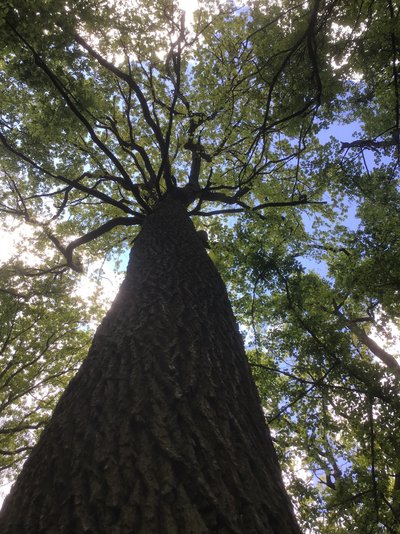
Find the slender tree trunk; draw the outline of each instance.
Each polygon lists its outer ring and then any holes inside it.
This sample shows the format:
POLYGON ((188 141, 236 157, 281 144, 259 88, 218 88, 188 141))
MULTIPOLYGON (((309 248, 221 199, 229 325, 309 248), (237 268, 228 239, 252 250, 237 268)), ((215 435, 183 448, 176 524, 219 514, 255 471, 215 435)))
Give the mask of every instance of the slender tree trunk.
POLYGON ((174 200, 166 200, 146 220, 132 250, 126 278, 112 307, 97 331, 87 358, 59 402, 52 418, 26 464, 3 508, 0 523, 1 534, 80 534, 138 534, 267 533, 283 534, 300 532, 282 483, 280 471, 245 356, 243 345, 223 284, 183 206, 174 200))

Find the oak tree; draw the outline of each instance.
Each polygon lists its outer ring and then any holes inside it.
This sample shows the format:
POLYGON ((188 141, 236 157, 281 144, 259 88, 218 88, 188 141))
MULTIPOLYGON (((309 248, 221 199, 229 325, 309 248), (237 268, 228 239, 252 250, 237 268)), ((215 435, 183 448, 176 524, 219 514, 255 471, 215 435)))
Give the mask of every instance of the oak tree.
POLYGON ((121 256, 133 243, 126 277, 111 308, 95 334, 88 356, 66 389, 5 504, 0 521, 3 532, 298 532, 264 417, 269 422, 287 484, 302 526, 323 532, 395 531, 399 524, 399 363, 394 352, 372 338, 375 331, 387 336, 398 319, 398 270, 399 64, 398 5, 331 0, 248 2, 201 2, 191 24, 175 1, 103 2, 99 0, 10 0, 1 9, 2 77, 1 152, 2 191, 1 212, 5 222, 20 220, 33 229, 31 246, 43 259, 38 267, 9 261, 4 273, 4 378, 5 466, 18 465, 47 418, 56 391, 74 372, 90 332, 80 324, 99 311, 79 308, 75 287, 88 264, 106 255, 121 256), (322 142, 324 131, 340 124, 353 124, 357 137, 322 142), (41 403, 19 402, 28 391, 42 392, 41 403), (239 329, 245 333, 247 351, 263 407, 254 386, 239 329), (239 325, 232 314, 226 290, 215 265, 226 282, 239 325))

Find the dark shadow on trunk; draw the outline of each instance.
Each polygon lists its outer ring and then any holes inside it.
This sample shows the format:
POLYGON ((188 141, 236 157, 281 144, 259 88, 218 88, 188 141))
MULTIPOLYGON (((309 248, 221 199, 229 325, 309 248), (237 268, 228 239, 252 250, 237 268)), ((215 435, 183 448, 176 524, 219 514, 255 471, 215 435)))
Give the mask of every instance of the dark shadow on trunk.
POLYGON ((282 483, 280 471, 246 359, 242 341, 229 302, 225 287, 182 204, 167 199, 145 222, 132 250, 126 278, 112 307, 97 331, 87 358, 62 397, 47 428, 27 462, 2 511, 0 529, 3 534, 75 534, 79 533, 108 534, 198 534, 202 533, 281 534, 300 533, 282 483))

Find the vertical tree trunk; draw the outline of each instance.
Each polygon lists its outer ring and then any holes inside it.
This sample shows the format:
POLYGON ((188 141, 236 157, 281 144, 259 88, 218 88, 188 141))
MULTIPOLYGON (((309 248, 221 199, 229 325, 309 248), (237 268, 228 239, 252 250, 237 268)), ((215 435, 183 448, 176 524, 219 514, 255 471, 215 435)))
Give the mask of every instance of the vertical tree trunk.
POLYGON ((27 462, 4 506, 0 521, 0 531, 4 534, 79 534, 138 534, 267 533, 283 534, 300 532, 282 484, 280 471, 245 356, 244 349, 224 286, 183 206, 173 200, 166 200, 146 220, 132 250, 126 278, 113 305, 97 331, 87 358, 62 397, 49 424, 27 462))

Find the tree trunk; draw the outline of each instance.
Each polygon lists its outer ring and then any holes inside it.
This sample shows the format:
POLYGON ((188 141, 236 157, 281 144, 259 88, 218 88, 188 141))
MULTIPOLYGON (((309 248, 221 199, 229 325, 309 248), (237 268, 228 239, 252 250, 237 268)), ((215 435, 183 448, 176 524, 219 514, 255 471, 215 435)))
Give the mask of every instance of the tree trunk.
POLYGON ((280 471, 246 359, 242 341, 230 306, 225 287, 182 205, 173 200, 165 200, 146 220, 132 250, 126 278, 111 308, 96 333, 87 358, 59 401, 52 418, 24 467, 2 511, 0 529, 3 534, 103 534, 300 533, 282 483, 280 471))

